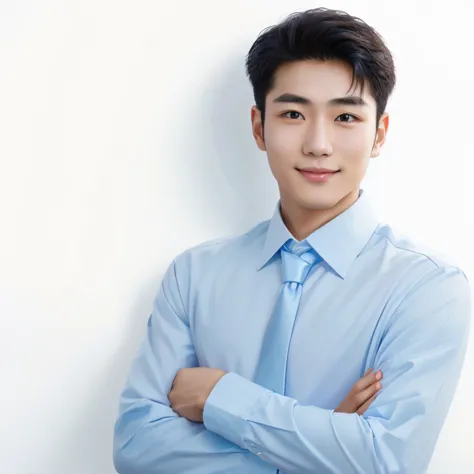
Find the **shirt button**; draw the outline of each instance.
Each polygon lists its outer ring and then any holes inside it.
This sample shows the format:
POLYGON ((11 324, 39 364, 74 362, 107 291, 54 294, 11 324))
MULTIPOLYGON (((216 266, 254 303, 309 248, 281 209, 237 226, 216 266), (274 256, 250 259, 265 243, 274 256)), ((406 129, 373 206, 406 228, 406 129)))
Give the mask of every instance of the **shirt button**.
POLYGON ((256 454, 257 456, 261 456, 264 454, 261 452, 257 452, 256 454))

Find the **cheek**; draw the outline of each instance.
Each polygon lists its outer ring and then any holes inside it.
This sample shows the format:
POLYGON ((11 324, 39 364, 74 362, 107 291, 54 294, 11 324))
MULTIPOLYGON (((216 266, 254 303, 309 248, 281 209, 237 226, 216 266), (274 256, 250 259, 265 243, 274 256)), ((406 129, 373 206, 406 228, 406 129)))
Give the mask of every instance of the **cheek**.
POLYGON ((285 130, 280 129, 274 124, 269 125, 269 126, 266 130, 265 147, 266 147, 269 163, 273 170, 294 165, 294 159, 298 152, 299 140, 295 126, 293 131, 290 127, 286 127, 285 130))
POLYGON ((357 161, 364 161, 368 160, 372 148, 374 136, 370 134, 369 130, 358 130, 354 129, 352 130, 344 130, 338 134, 337 147, 337 152, 340 156, 354 159, 357 161))

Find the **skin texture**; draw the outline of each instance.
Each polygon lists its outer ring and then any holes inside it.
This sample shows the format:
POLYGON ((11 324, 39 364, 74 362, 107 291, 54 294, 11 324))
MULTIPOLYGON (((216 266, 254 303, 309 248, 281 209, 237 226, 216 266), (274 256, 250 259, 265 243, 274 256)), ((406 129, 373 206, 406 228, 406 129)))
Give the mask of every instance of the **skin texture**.
MULTIPOLYGON (((376 121, 376 102, 367 83, 363 95, 359 86, 352 87, 352 68, 342 61, 303 60, 284 64, 276 71, 274 86, 267 96, 264 121, 261 111, 254 106, 251 110, 252 133, 260 150, 266 152, 270 168, 278 184, 281 201, 281 213, 285 224, 296 239, 301 240, 346 210, 357 200, 361 182, 365 175, 371 159, 378 157, 385 141, 390 118, 386 112, 376 121), (299 169, 310 167, 338 170, 326 183, 312 182, 302 175, 299 169), (306 99, 304 103, 285 100, 274 101, 286 93, 306 99), (353 103, 362 100, 365 104, 334 103, 334 99, 349 98, 353 103)), ((182 369, 178 372, 169 395, 170 405, 175 412, 191 421, 201 422, 205 403, 213 388, 226 373, 219 369, 198 367, 182 369)), ((335 411, 361 414, 365 412, 381 387, 382 372, 368 371, 354 386, 343 401, 335 411)))
POLYGON ((389 122, 388 114, 384 113, 376 127, 376 104, 369 87, 365 87, 364 94, 360 96, 360 88, 351 91, 352 73, 351 67, 340 61, 307 60, 283 65, 277 70, 274 87, 267 96, 264 124, 263 128, 261 112, 254 106, 251 111, 252 131, 258 147, 267 154, 270 167, 279 187, 283 220, 296 239, 302 240, 351 206, 357 198, 360 184, 366 173, 370 159, 378 156, 385 140, 389 122), (326 183, 310 183, 296 168, 321 167, 340 171, 326 183), (368 106, 352 105, 331 105, 330 100, 351 95, 362 97, 368 106), (286 93, 292 93, 310 100, 311 104, 275 103, 274 99, 286 93))
POLYGON ((382 371, 378 371, 374 372, 373 369, 369 369, 361 379, 357 382, 356 382, 340 405, 335 410, 335 412, 350 413, 357 413, 361 416, 368 409, 370 405, 375 399, 382 386, 381 381, 383 377, 382 371))
MULTIPOLYGON (((203 367, 181 369, 177 374, 173 383, 172 389, 168 396, 171 407, 178 415, 184 417, 190 421, 202 423, 204 407, 206 401, 217 382, 227 373, 221 370, 203 367)), ((382 386, 381 382, 383 375, 381 371, 374 372, 373 369, 369 369, 364 376, 357 382, 356 382, 340 405, 335 410, 335 412, 348 413, 357 413, 362 416, 376 397, 382 386)))
POLYGON ((219 380, 227 373, 218 369, 202 367, 195 368, 185 368, 179 370, 174 380, 173 385, 168 397, 172 409, 180 416, 184 417, 190 421, 203 423, 203 415, 204 405, 210 393, 219 380))

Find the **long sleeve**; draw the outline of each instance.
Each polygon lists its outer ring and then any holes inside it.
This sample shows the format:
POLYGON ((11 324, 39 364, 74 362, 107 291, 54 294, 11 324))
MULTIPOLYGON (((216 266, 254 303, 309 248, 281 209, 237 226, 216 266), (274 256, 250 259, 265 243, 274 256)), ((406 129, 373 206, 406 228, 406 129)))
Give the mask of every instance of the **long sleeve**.
POLYGON ((119 415, 114 430, 114 465, 119 474, 172 474, 188 472, 216 473, 220 472, 222 456, 226 456, 227 467, 238 466, 239 458, 244 451, 252 457, 252 454, 207 429, 201 424, 191 422, 173 412, 168 399, 168 394, 177 371, 183 367, 197 367, 197 359, 184 306, 181 299, 175 271, 176 262, 172 263, 166 272, 160 290, 155 298, 153 310, 148 322, 146 336, 133 363, 126 386, 120 400, 119 415))
POLYGON ((207 400, 204 411, 204 423, 207 428, 256 454, 263 460, 277 467, 286 474, 301 474, 317 472, 321 474, 420 474, 426 470, 453 397, 461 371, 467 346, 470 318, 470 288, 464 274, 456 268, 437 268, 415 285, 391 315, 373 361, 366 364, 384 372, 382 391, 364 415, 338 413, 313 406, 301 406, 296 400, 274 393, 259 386, 235 373, 228 373, 217 384, 207 400))

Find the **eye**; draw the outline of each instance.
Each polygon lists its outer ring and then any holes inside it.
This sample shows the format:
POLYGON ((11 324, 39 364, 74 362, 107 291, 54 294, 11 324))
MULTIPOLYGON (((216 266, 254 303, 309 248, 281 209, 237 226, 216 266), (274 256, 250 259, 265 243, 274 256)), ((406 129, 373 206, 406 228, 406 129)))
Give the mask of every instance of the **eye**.
POLYGON ((297 117, 303 117, 301 113, 296 111, 289 111, 282 114, 282 116, 286 118, 291 118, 289 119, 295 120, 299 118, 297 117))
POLYGON ((358 118, 351 114, 345 113, 336 118, 337 121, 340 121, 346 123, 351 123, 358 120, 358 118), (339 120, 340 119, 342 120, 339 120))

